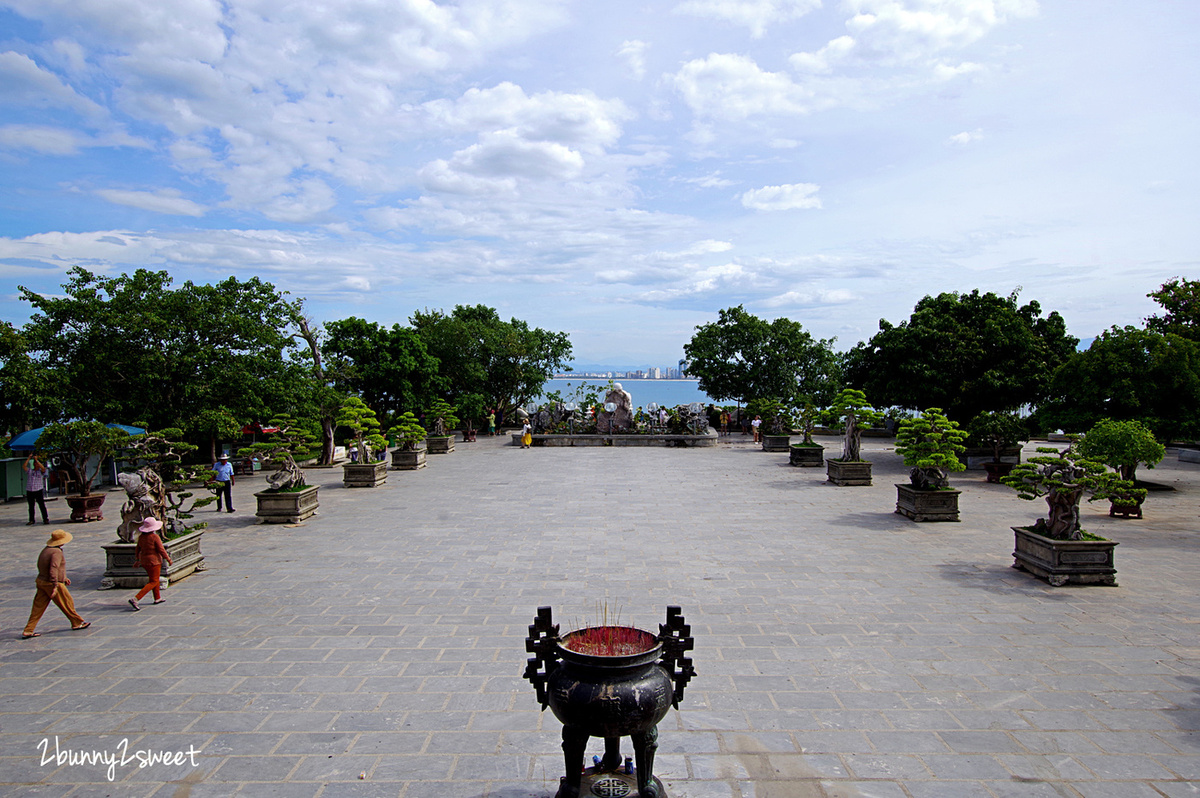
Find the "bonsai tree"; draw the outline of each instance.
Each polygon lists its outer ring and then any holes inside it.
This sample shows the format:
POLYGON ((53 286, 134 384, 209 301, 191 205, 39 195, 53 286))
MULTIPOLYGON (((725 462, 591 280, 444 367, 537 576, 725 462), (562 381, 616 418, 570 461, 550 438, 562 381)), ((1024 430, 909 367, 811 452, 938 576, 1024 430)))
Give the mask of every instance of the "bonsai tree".
POLYGON ((239 450, 239 455, 249 457, 256 455, 280 470, 266 477, 272 491, 297 491, 306 487, 306 480, 296 461, 311 459, 316 453, 315 435, 302 428, 297 420, 285 414, 271 419, 269 425, 278 429, 269 440, 252 444, 239 450))
POLYGON ((147 517, 155 517, 169 529, 167 537, 175 537, 209 526, 206 522, 187 524, 188 520, 194 517, 193 511, 212 503, 217 498, 213 495, 187 502, 195 495, 185 487, 196 481, 208 481, 214 474, 207 466, 183 466, 183 456, 199 448, 182 441, 183 432, 176 427, 132 437, 127 451, 134 459, 147 463, 135 471, 119 474, 118 481, 127 492, 128 499, 122 508, 123 520, 118 532, 122 540, 133 541, 133 529, 147 517))
POLYGON ((860 461, 861 433, 864 426, 868 427, 882 419, 883 414, 870 406, 863 391, 846 388, 837 395, 825 412, 825 416, 832 422, 840 421, 844 424, 842 461, 851 462, 860 461))
POLYGON ((1084 458, 1073 441, 1070 446, 1062 450, 1046 447, 1038 447, 1039 454, 1016 466, 1008 476, 1002 478, 1002 482, 1017 491, 1020 498, 1030 500, 1045 498, 1048 506, 1048 517, 1035 522, 1032 531, 1047 537, 1063 540, 1084 540, 1084 532, 1080 524, 1080 501, 1085 493, 1091 494, 1089 501, 1109 498, 1114 490, 1131 489, 1132 483, 1120 480, 1101 463, 1084 458))
POLYGON ((1165 447, 1157 441, 1153 433, 1138 420, 1120 421, 1106 418, 1097 422, 1084 436, 1078 445, 1079 452, 1085 457, 1102 463, 1114 469, 1122 480, 1135 481, 1135 475, 1138 465, 1143 464, 1152 469, 1165 456, 1165 447))
POLYGON ((1002 450, 1015 446, 1028 440, 1029 436, 1024 426, 1016 414, 1011 412, 982 412, 972 418, 967 427, 968 440, 984 448, 992 449, 992 462, 1001 463, 1002 450))
POLYGON ((81 496, 89 496, 93 482, 99 473, 104 461, 129 442, 129 435, 124 429, 107 426, 97 421, 74 421, 67 423, 54 423, 45 427, 36 442, 36 452, 45 459, 55 456, 78 485, 81 496), (96 463, 89 469, 89 461, 96 463))
POLYGON ((773 435, 783 435, 788 433, 788 414, 785 405, 777 399, 768 398, 752 401, 747 408, 751 414, 763 416, 765 433, 773 435))
POLYGON ((965 466, 958 458, 957 454, 966 450, 962 442, 967 433, 959 429, 958 424, 948 419, 940 408, 929 408, 919 417, 902 421, 896 436, 896 453, 903 455, 905 465, 911 467, 910 480, 915 489, 932 490, 948 487, 948 471, 965 471, 965 466))
POLYGON ((460 422, 455 414, 456 408, 443 400, 437 398, 433 403, 427 414, 432 420, 431 437, 446 437, 460 422))
POLYGON ((815 404, 808 398, 798 399, 798 406, 791 412, 791 426, 795 429, 799 430, 803 437, 802 441, 796 445, 810 447, 815 446, 812 436, 820 414, 815 404))
POLYGON ((424 440, 426 435, 425 431, 414 414, 410 411, 406 411, 398 418, 396 422, 388 431, 388 436, 397 440, 400 449, 404 451, 414 451, 424 440))
POLYGON ((359 397, 349 397, 343 403, 336 420, 337 425, 349 428, 353 435, 353 442, 359 453, 359 462, 367 463, 369 459, 368 451, 375 454, 375 460, 381 459, 378 455, 386 450, 387 441, 380 433, 380 424, 375 413, 359 397))
POLYGON ((467 434, 474 433, 474 420, 482 419, 485 414, 485 397, 479 393, 470 393, 458 396, 458 411, 462 412, 467 434))

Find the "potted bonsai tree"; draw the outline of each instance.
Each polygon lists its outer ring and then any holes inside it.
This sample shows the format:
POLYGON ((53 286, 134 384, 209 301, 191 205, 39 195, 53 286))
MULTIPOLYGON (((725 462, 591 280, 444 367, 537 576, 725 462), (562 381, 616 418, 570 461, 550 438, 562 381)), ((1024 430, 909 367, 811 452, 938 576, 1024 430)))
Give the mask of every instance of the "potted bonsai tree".
POLYGON ((965 470, 965 466, 958 458, 958 454, 966 449, 962 442, 966 435, 955 422, 948 419, 940 408, 929 408, 917 418, 902 421, 897 432, 896 452, 903 456, 905 465, 910 467, 910 484, 897 484, 898 497, 896 512, 916 521, 959 521, 958 500, 960 492, 950 487, 947 472, 965 470))
POLYGON ((164 523, 160 534, 172 562, 163 566, 160 577, 164 587, 172 581, 177 581, 198 570, 205 570, 204 557, 199 547, 207 522, 191 522, 193 511, 216 501, 214 495, 196 499, 189 486, 208 480, 213 474, 206 466, 185 466, 183 456, 199 448, 182 441, 183 432, 175 427, 132 437, 126 451, 130 458, 145 465, 118 475, 118 483, 126 490, 127 500, 121 508, 122 518, 117 541, 103 546, 106 553, 106 568, 101 583, 102 588, 140 588, 145 582, 145 570, 132 564, 135 558, 134 529, 150 516, 164 523))
POLYGON ((1147 494, 1147 489, 1137 486, 1135 477, 1138 464, 1144 464, 1151 469, 1165 456, 1165 447, 1157 441, 1152 432, 1139 421, 1117 421, 1106 418, 1096 423, 1084 436, 1078 445, 1079 452, 1086 458, 1100 462, 1113 469, 1123 482, 1129 482, 1128 486, 1114 487, 1110 496, 1110 516, 1142 518, 1142 504, 1147 494))
POLYGON ((297 461, 310 460, 316 453, 315 436, 301 427, 298 421, 290 416, 282 415, 271 419, 269 425, 278 429, 268 440, 252 444, 239 450, 240 455, 248 457, 258 456, 267 464, 278 469, 275 473, 267 475, 268 489, 254 494, 257 501, 257 516, 265 523, 298 523, 314 515, 319 505, 319 486, 307 484, 297 461))
POLYGON ((1107 498, 1114 489, 1132 488, 1131 483, 1121 481, 1101 463, 1086 459, 1073 442, 1063 450, 1045 447, 1038 447, 1039 454, 1016 466, 1002 482, 1017 491, 1020 498, 1028 500, 1045 498, 1049 514, 1029 527, 1013 527, 1015 535, 1014 568, 1023 569, 1048 580, 1055 587, 1071 582, 1116 585, 1114 551, 1117 543, 1086 532, 1080 524, 1080 501, 1085 493, 1090 494, 1089 501, 1107 498))
POLYGON ((842 390, 833 400, 825 415, 832 423, 840 421, 843 425, 843 449, 841 458, 826 460, 828 481, 840 486, 871 486, 871 463, 861 458, 861 434, 864 427, 868 427, 882 419, 883 414, 870 406, 863 391, 848 388, 842 390))
POLYGON ((432 426, 427 437, 428 452, 432 454, 454 452, 454 442, 453 429, 459 424, 459 420, 455 414, 456 409, 446 401, 437 398, 433 403, 427 414, 432 421, 432 426))
POLYGON ((477 438, 477 431, 474 424, 476 419, 482 419, 485 413, 485 400, 481 394, 473 393, 460 396, 458 400, 458 411, 462 413, 463 423, 463 442, 475 442, 477 438))
POLYGON ((791 465, 801 467, 818 467, 824 463, 824 448, 813 441, 812 436, 818 417, 818 410, 811 400, 803 399, 793 414, 793 426, 800 431, 803 437, 801 443, 791 444, 789 461, 791 465))
POLYGON ((784 403, 776 399, 766 399, 751 403, 751 412, 763 416, 762 450, 769 452, 780 452, 789 451, 790 437, 790 416, 784 403))
POLYGON ((66 471, 70 482, 78 486, 79 494, 64 497, 72 510, 70 518, 73 522, 103 520, 102 507, 106 493, 92 494, 92 487, 105 461, 129 441, 129 433, 124 429, 94 421, 74 421, 67 423, 54 423, 45 427, 37 439, 36 450, 39 455, 66 471))
POLYGON ((406 410, 388 431, 388 436, 396 441, 398 447, 392 451, 392 470, 415 470, 426 466, 426 432, 412 412, 406 410))
POLYGON ((968 441, 988 451, 992 459, 983 463, 988 483, 999 483, 1002 477, 1008 475, 1016 464, 1020 462, 1020 452, 1019 445, 1029 439, 1027 431, 1015 413, 1009 412, 982 412, 971 420, 967 427, 968 441), (1009 461, 1003 461, 1004 457, 1014 458, 1009 461))
POLYGON ((344 464, 343 484, 347 487, 375 487, 386 482, 387 463, 386 458, 386 441, 380 433, 380 424, 375 413, 359 397, 350 397, 344 401, 336 420, 337 425, 348 427, 353 435, 352 445, 356 447, 358 453, 357 462, 344 464))

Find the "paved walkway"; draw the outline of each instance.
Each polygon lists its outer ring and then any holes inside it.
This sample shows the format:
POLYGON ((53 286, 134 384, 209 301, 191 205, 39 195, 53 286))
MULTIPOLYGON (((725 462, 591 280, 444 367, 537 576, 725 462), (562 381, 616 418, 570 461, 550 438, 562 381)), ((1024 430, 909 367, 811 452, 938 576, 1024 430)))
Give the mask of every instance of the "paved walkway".
MULTIPOLYGON (((557 719, 539 708, 522 672, 526 629, 539 605, 551 605, 565 629, 607 608, 633 624, 655 629, 668 604, 680 604, 695 633, 697 678, 662 724, 657 770, 673 798, 972 798, 979 796, 1126 798, 1200 796, 1200 466, 1169 462, 1144 475, 1178 489, 1149 497, 1145 520, 1110 520, 1101 505, 1084 505, 1086 527, 1116 540, 1120 587, 1053 587, 1011 568, 1012 524, 1030 522, 1044 510, 974 472, 958 476, 963 522, 919 525, 891 512, 903 470, 888 442, 867 440, 865 454, 876 463, 874 488, 826 486, 823 471, 788 467, 786 454, 766 454, 737 438, 715 449, 518 449, 497 438, 463 445, 417 472, 392 472, 381 489, 343 489, 339 469, 307 472, 322 487, 320 515, 295 528, 255 525, 252 495, 262 478, 238 482, 236 515, 205 511, 212 524, 203 541, 209 568, 170 587, 165 604, 130 612, 127 591, 97 591, 122 494, 110 495, 106 522, 69 526, 76 538, 65 550, 78 607, 93 627, 74 633, 51 606, 34 641, 18 639, 33 595, 33 563, 50 527, 27 527, 23 502, 0 506, 0 794, 8 796, 384 796, 408 798, 553 798, 562 769, 557 719), (184 752, 177 763, 140 765, 149 752, 184 752), (79 763, 82 754, 117 758, 113 766, 79 763)), ((50 510, 60 526, 68 513, 60 500, 50 510)))

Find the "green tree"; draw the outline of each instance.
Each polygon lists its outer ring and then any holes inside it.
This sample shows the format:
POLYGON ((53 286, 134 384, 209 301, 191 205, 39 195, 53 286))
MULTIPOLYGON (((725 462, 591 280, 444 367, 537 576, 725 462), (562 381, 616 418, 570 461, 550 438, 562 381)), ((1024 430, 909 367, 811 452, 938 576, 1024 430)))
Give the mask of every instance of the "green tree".
POLYGON ((418 311, 411 317, 411 324, 425 344, 427 351, 439 361, 441 375, 447 382, 443 389, 450 403, 457 404, 470 393, 484 397, 486 404, 507 415, 539 394, 548 379, 568 365, 572 349, 568 334, 529 327, 529 323, 514 318, 507 322, 501 320, 496 310, 482 305, 460 306, 448 315, 441 311, 418 311))
POLYGON ((167 271, 136 270, 135 274, 104 278, 77 266, 69 271, 62 296, 43 296, 21 287, 21 296, 36 310, 23 330, 30 355, 37 358, 62 386, 62 418, 92 418, 125 422, 144 420, 154 428, 189 428, 202 411, 220 408, 242 421, 261 416, 289 401, 295 378, 284 358, 291 345, 287 332, 291 317, 290 306, 274 287, 255 278, 243 282, 232 277, 214 285, 185 284, 175 289, 167 271))
POLYGON ((895 452, 903 456, 905 465, 911 467, 910 476, 913 486, 924 489, 944 488, 948 486, 948 472, 962 472, 967 467, 957 458, 966 448, 962 441, 966 438, 966 432, 959 429, 957 424, 946 417, 940 408, 928 408, 919 417, 902 421, 897 432, 895 452))
POLYGON ((798 323, 784 317, 768 322, 749 313, 740 305, 719 311, 717 321, 697 327, 692 339, 684 346, 687 372, 698 378, 699 388, 717 401, 734 400, 744 404, 755 398, 782 397, 799 402, 806 398, 823 404, 829 401, 840 381, 838 359, 831 349, 833 340, 816 340, 798 323))
POLYGON ((1157 315, 1146 318, 1146 330, 1165 334, 1172 333, 1200 343, 1200 281, 1193 281, 1180 278, 1174 278, 1161 286, 1158 290, 1147 295, 1161 305, 1165 312, 1161 316, 1157 315))
POLYGON ((1100 462, 1114 469, 1122 480, 1134 481, 1138 465, 1144 463, 1148 468, 1152 468, 1165 457, 1165 447, 1155 439, 1153 433, 1138 421, 1121 421, 1105 418, 1095 424, 1078 444, 1079 453, 1086 458, 1100 462))
POLYGON ((7 322, 0 322, 0 434, 6 431, 15 434, 61 418, 64 389, 55 372, 46 367, 43 361, 32 356, 26 334, 7 322))
POLYGON ((1065 322, 1056 311, 1043 318, 1037 301, 1018 307, 1016 292, 1006 298, 976 290, 969 294, 945 293, 920 299, 909 320, 895 326, 881 319, 879 332, 847 353, 847 382, 863 389, 881 405, 894 405, 912 409, 934 406, 944 408, 948 417, 963 424, 982 411, 1004 411, 1040 401, 1045 396, 1056 368, 1069 358, 1079 340, 1066 334, 1065 322))
POLYGON ((323 348, 330 367, 334 387, 345 393, 360 396, 365 403, 384 418, 394 418, 406 410, 426 406, 434 396, 446 389, 446 382, 439 373, 439 361, 428 352, 424 339, 411 328, 393 325, 390 329, 360 318, 352 318, 324 323, 326 334, 323 348))
POLYGON ((1087 350, 1076 353, 1055 372, 1046 400, 1034 416, 1043 427, 1077 433, 1086 431, 1103 418, 1141 421, 1160 441, 1200 438, 1200 344, 1174 334, 1116 326, 1096 337, 1087 350))

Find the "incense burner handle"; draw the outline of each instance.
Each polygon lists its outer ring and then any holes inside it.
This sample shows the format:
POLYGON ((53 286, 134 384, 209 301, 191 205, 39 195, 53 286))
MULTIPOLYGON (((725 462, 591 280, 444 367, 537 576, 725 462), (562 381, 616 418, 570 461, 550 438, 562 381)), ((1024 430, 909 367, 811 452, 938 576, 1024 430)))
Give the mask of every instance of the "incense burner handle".
POLYGON ((663 652, 660 663, 674 683, 672 705, 677 709, 683 697, 686 685, 696 674, 691 658, 683 655, 694 648, 694 639, 691 634, 690 625, 686 623, 679 606, 667 606, 667 622, 660 625, 659 639, 663 646, 663 652))
POLYGON ((528 636, 526 640, 526 652, 536 655, 528 659, 523 677, 531 682, 536 690, 537 698, 543 711, 548 705, 548 695, 546 687, 549 676, 558 666, 559 660, 556 648, 559 638, 559 626, 552 623, 552 612, 550 606, 543 606, 538 608, 534 623, 528 627, 528 636))

